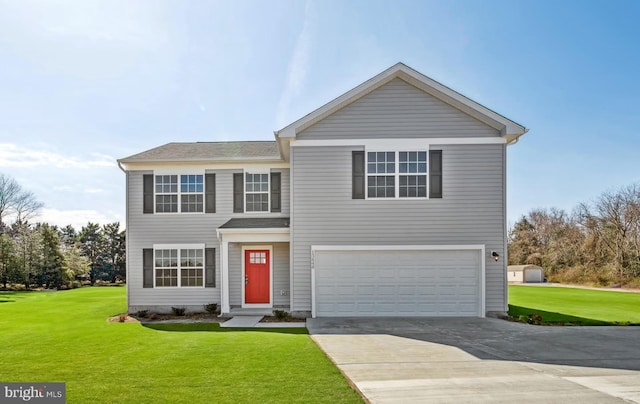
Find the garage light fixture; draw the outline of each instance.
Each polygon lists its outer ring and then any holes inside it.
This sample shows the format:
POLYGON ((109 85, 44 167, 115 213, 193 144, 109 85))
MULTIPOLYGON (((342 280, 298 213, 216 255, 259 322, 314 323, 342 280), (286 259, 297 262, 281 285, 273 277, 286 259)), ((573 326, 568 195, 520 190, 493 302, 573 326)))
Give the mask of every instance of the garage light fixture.
POLYGON ((499 253, 495 252, 497 251, 493 251, 492 250, 491 255, 496 262, 498 261, 500 257, 499 253))

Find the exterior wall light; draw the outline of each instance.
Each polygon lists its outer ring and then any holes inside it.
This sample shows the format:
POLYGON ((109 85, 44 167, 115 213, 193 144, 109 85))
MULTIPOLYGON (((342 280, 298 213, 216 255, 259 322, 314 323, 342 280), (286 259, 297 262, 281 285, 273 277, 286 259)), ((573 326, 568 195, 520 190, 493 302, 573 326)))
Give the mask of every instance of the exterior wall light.
POLYGON ((495 252, 497 251, 493 251, 492 250, 491 255, 496 262, 498 261, 500 257, 499 253, 495 252))

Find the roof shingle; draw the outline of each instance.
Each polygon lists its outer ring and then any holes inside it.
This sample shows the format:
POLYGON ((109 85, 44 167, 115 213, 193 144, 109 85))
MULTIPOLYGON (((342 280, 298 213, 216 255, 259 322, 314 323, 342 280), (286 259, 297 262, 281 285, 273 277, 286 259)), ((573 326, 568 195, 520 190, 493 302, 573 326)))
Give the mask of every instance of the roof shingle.
POLYGON ((234 141, 230 142, 204 142, 182 143, 170 143, 136 154, 118 160, 123 163, 140 162, 190 161, 226 161, 249 160, 280 160, 281 158, 277 145, 275 141, 234 141))

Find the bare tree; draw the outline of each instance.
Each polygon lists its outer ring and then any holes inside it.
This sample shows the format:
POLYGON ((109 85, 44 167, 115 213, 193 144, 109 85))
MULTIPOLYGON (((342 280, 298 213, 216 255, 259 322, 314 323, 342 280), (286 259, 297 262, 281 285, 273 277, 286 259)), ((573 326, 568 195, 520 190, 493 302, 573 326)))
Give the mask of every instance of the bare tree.
POLYGON ((29 191, 23 190, 19 183, 12 178, 4 174, 0 174, 0 225, 4 224, 8 215, 15 215, 17 222, 25 222, 37 215, 37 212, 43 207, 42 203, 38 201, 33 193, 29 191))

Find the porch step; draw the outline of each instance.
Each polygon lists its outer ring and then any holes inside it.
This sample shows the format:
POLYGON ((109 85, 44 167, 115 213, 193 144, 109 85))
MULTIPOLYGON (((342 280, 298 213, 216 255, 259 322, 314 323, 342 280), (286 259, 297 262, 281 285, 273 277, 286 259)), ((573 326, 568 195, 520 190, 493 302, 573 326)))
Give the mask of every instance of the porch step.
POLYGON ((232 316, 269 316, 273 315, 273 310, 276 309, 268 308, 231 308, 229 315, 232 316))
POLYGON ((220 324, 221 327, 246 328, 251 328, 255 327, 259 323, 263 316, 261 315, 252 315, 254 316, 246 315, 235 315, 234 317, 227 321, 220 324))

